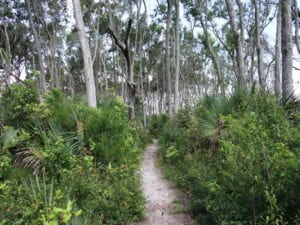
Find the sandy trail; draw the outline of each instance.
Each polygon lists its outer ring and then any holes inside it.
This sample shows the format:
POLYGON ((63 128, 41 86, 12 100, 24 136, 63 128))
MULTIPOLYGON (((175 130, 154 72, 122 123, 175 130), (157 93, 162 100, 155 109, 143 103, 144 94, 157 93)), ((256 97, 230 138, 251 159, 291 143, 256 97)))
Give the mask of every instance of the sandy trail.
POLYGON ((192 224, 191 220, 189 216, 183 213, 178 212, 181 206, 177 193, 164 178, 161 170, 156 167, 157 156, 157 152, 158 146, 155 144, 150 144, 146 149, 144 153, 142 167, 141 169, 142 187, 143 192, 146 199, 146 214, 144 220, 135 225, 190 225, 192 224))

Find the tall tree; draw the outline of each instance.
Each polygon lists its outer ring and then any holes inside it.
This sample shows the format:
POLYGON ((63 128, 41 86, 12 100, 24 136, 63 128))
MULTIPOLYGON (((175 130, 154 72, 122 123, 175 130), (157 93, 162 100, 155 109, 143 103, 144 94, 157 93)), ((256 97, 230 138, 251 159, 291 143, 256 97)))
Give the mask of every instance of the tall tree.
MULTIPOLYGON (((236 21, 236 15, 234 10, 234 6, 232 0, 226 0, 227 9, 229 17, 229 20, 232 32, 232 38, 235 43, 234 42, 236 53, 237 73, 238 88, 240 88, 246 85, 245 74, 244 56, 244 52, 243 47, 244 43, 242 41, 242 36, 238 29, 236 21)), ((243 32, 243 30, 240 31, 243 32)))
POLYGON ((46 93, 46 78, 44 65, 44 61, 42 53, 42 48, 41 39, 39 33, 34 24, 33 17, 31 0, 26 0, 26 2, 28 13, 30 27, 32 31, 34 38, 35 47, 37 52, 38 57, 38 61, 39 69, 38 67, 39 73, 39 86, 40 94, 41 96, 46 93))
POLYGON ((171 10, 173 5, 172 1, 174 0, 167 0, 167 14, 166 31, 166 38, 165 57, 165 70, 167 85, 167 96, 168 112, 169 116, 172 116, 173 115, 172 104, 172 84, 170 66, 170 34, 171 16, 171 10))
POLYGON ((281 31, 282 63, 282 100, 284 101, 288 99, 293 93, 292 67, 293 64, 292 59, 293 52, 292 51, 292 29, 291 8, 291 0, 282 0, 280 1, 281 5, 281 12, 282 24, 281 31))
POLYGON ((112 28, 108 27, 108 32, 114 40, 116 45, 119 47, 122 52, 124 56, 126 61, 127 75, 126 81, 127 85, 127 98, 129 110, 129 117, 132 119, 136 118, 135 117, 135 105, 136 85, 133 79, 134 79, 133 75, 132 60, 130 52, 130 35, 132 24, 132 19, 130 18, 127 26, 126 33, 124 41, 123 42, 112 29, 112 28))
POLYGON ((275 68, 274 87, 275 93, 278 98, 281 94, 281 86, 282 68, 282 62, 281 43, 281 20, 281 3, 279 2, 278 6, 277 21, 276 34, 275 53, 275 68))
POLYGON ((221 91, 221 95, 225 97, 225 92, 224 75, 221 70, 220 67, 220 62, 219 58, 217 54, 217 49, 213 46, 214 42, 208 30, 208 8, 207 1, 205 1, 205 5, 203 6, 204 10, 204 16, 200 15, 199 21, 200 19, 201 26, 203 29, 203 35, 201 36, 203 44, 207 52, 208 57, 211 59, 214 69, 215 72, 217 76, 217 85, 216 89, 221 91))
POLYGON ((295 26, 295 42, 298 53, 300 54, 300 50, 299 35, 299 30, 300 16, 300 12, 298 8, 298 5, 297 0, 293 0, 292 5, 292 21, 294 22, 295 26))
POLYGON ((3 65, 1 65, 5 72, 4 83, 5 81, 6 86, 10 86, 11 82, 11 77, 10 77, 12 72, 12 68, 11 64, 12 56, 11 51, 10 40, 9 35, 7 29, 7 24, 4 24, 3 29, 0 26, 0 30, 2 34, 3 33, 5 37, 5 51, 1 49, 3 53, 3 60, 1 59, 2 62, 0 63, 3 65))
POLYGON ((257 60, 259 83, 262 89, 263 88, 265 87, 265 79, 263 73, 263 55, 261 43, 261 35, 260 37, 261 28, 260 7, 260 2, 257 0, 253 0, 253 2, 255 10, 255 39, 257 56, 257 60))
POLYGON ((97 107, 96 96, 96 92, 94 76, 92 58, 91 52, 90 48, 83 21, 83 17, 80 2, 80 0, 71 0, 73 1, 73 5, 74 15, 76 20, 76 24, 80 40, 84 64, 84 68, 86 87, 87 94, 88 104, 91 107, 97 107))
POLYGON ((175 73, 174 94, 174 110, 175 114, 178 110, 179 108, 179 84, 180 66, 180 24, 180 11, 179 0, 175 0, 176 15, 175 22, 175 28, 176 26, 175 35, 175 46, 176 54, 175 73))

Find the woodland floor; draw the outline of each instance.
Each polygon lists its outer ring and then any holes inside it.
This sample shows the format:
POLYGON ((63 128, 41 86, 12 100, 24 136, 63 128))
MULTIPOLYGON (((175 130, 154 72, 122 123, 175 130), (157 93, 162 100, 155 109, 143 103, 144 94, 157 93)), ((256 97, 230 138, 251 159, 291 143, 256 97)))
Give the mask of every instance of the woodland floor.
POLYGON ((142 163, 141 172, 141 185, 146 201, 146 212, 144 220, 134 225, 192 225, 192 221, 188 214, 183 213, 185 208, 183 203, 185 198, 176 190, 172 187, 170 183, 166 181, 161 171, 156 165, 158 159, 157 154, 158 146, 155 144, 149 144, 145 150, 142 163))

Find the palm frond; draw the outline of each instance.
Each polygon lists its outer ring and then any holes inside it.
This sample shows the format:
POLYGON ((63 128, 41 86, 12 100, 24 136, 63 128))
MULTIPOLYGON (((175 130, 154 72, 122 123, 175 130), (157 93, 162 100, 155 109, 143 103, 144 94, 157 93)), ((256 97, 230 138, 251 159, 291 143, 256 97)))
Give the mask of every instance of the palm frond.
POLYGON ((10 61, 9 60, 8 56, 4 49, 2 48, 0 48, 0 59, 6 62, 10 61))
POLYGON ((18 130, 13 129, 15 128, 9 127, 8 127, 1 136, 2 148, 2 150, 7 150, 12 147, 14 146, 14 140, 17 136, 18 130))
POLYGON ((14 163, 15 166, 22 168, 27 168, 32 170, 34 174, 38 175, 44 173, 45 169, 44 165, 43 164, 44 157, 40 151, 36 149, 32 148, 26 148, 22 149, 19 149, 15 156, 14 163))
POLYGON ((47 184, 45 176, 40 177, 36 175, 33 176, 35 177, 30 177, 29 179, 21 178, 22 183, 26 190, 31 201, 36 204, 37 202, 41 204, 42 206, 46 208, 46 212, 52 205, 53 207, 53 198, 54 186, 53 179, 51 179, 51 183, 47 184))
POLYGON ((291 95, 291 96, 281 103, 281 105, 286 112, 289 119, 292 121, 298 122, 300 119, 300 99, 298 99, 295 95, 291 95))
POLYGON ((198 126, 200 130, 200 137, 203 138, 207 138, 213 135, 216 131, 218 127, 218 125, 217 118, 211 117, 208 117, 204 118, 200 118, 198 124, 198 126))

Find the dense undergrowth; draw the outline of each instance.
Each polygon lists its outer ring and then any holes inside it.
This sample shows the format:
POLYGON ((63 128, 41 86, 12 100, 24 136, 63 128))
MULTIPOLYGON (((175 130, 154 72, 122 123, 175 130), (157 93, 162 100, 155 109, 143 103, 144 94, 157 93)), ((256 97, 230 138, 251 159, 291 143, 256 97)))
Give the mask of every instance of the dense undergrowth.
POLYGON ((162 164, 165 170, 166 176, 175 181, 178 185, 190 194, 190 210, 199 224, 216 224, 221 225, 230 224, 241 225, 256 224, 267 225, 300 224, 300 162, 300 129, 299 102, 291 100, 280 105, 275 97, 266 93, 257 93, 239 92, 227 98, 206 97, 199 101, 195 108, 182 110, 169 120, 166 115, 153 117, 150 122, 151 126, 150 131, 153 135, 159 135, 161 147, 160 155, 162 164), (162 127, 161 132, 157 132, 162 127))
POLYGON ((66 98, 60 91, 54 90, 48 94, 43 104, 39 103, 38 94, 27 85, 13 85, 4 91, 0 100, 0 121, 1 125, 0 152, 0 225, 28 224, 32 225, 39 224, 49 225, 68 224, 86 224, 91 225, 110 224, 129 224, 133 221, 139 220, 143 214, 144 201, 139 189, 137 173, 141 150, 146 140, 140 127, 129 122, 127 118, 127 108, 120 98, 109 96, 104 98, 97 109, 88 108, 85 104, 66 98))

